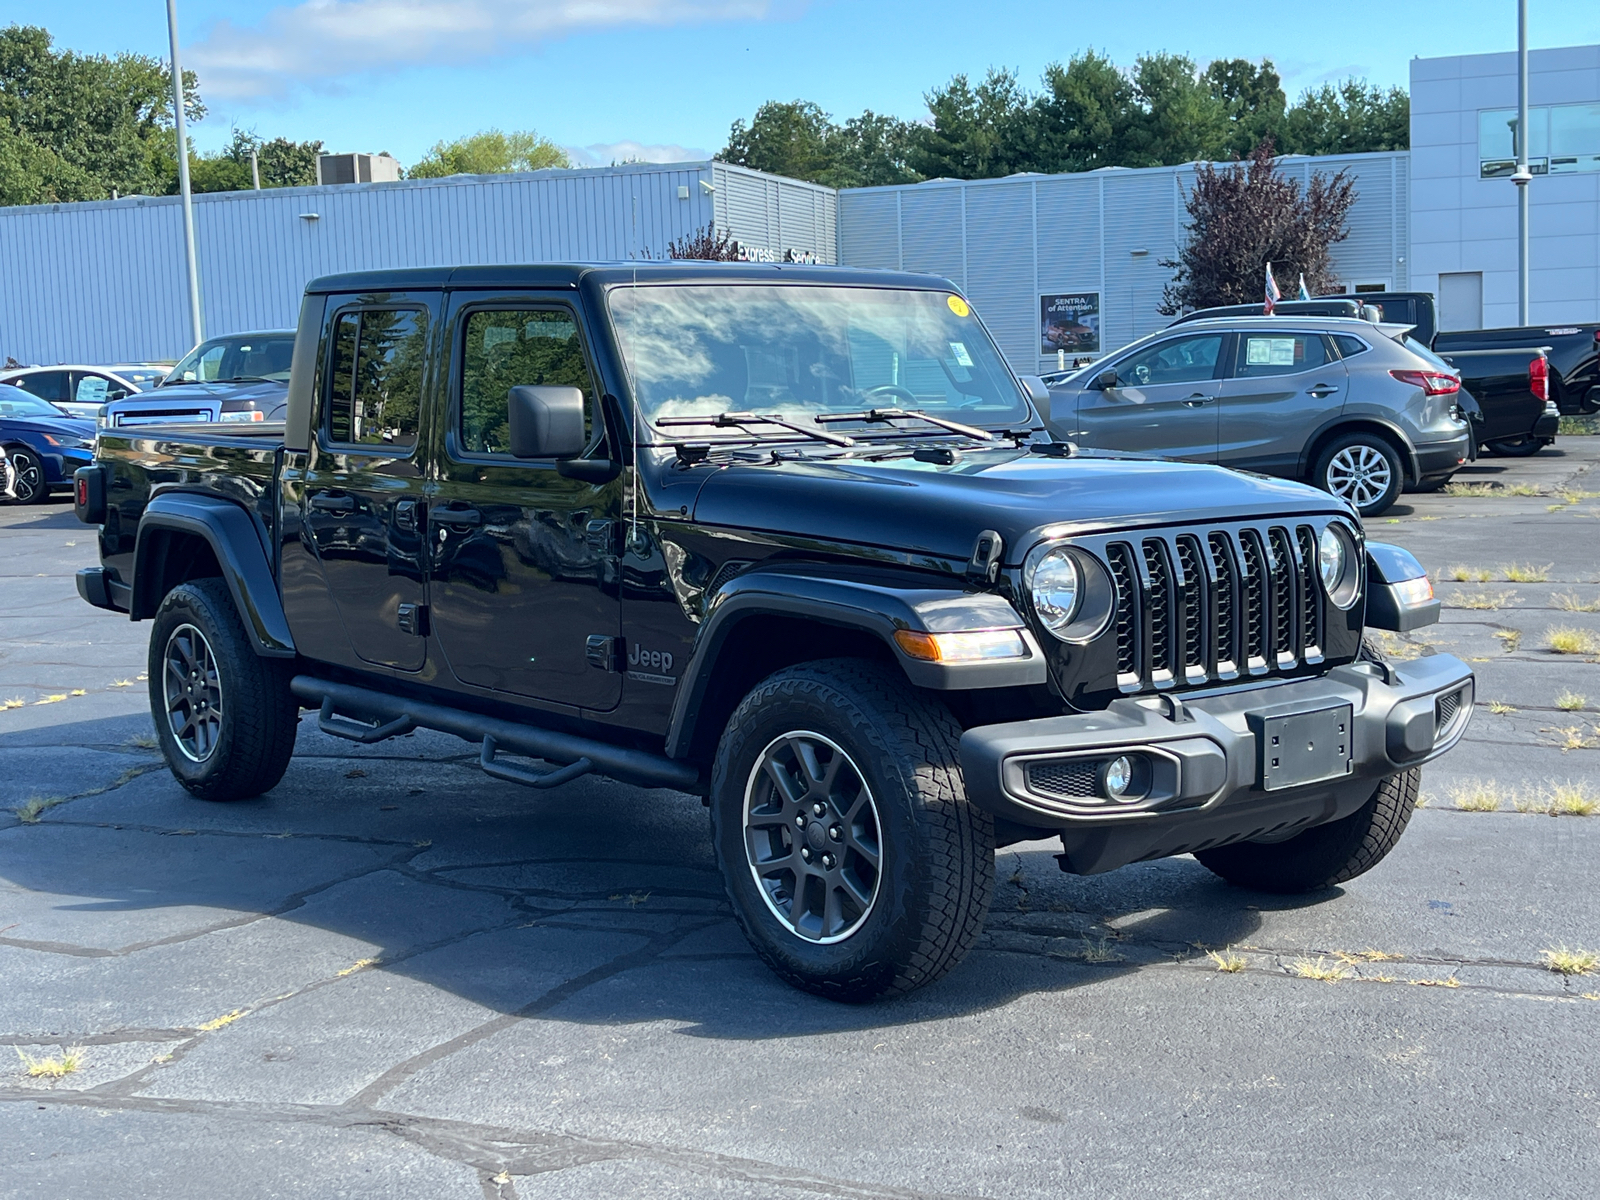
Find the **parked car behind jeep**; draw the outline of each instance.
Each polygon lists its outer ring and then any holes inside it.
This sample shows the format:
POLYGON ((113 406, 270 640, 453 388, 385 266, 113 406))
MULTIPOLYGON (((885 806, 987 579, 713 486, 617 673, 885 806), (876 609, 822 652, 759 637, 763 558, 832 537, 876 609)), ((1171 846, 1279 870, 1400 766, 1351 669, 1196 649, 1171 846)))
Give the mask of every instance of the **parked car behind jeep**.
POLYGON ((1182 322, 1139 340, 1052 386, 1051 423, 1057 434, 1086 446, 1215 463, 1306 481, 1349 502, 1365 517, 1387 511, 1407 482, 1426 488, 1447 479, 1472 456, 1472 431, 1457 406, 1460 378, 1405 342, 1408 326, 1377 324, 1350 317, 1220 317, 1182 322))
POLYGON ((286 410, 288 381, 295 334, 292 330, 223 335, 203 342, 182 359, 153 389, 105 404, 98 415, 102 428, 186 422, 256 423, 281 421, 286 410))

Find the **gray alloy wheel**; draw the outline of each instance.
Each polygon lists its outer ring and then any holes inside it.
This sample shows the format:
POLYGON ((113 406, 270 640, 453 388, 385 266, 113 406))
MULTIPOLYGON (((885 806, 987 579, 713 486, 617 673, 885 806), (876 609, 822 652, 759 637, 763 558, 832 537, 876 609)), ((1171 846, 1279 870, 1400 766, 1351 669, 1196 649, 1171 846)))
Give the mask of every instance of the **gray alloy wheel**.
POLYGON ((44 480, 42 464, 37 456, 30 451, 22 448, 16 448, 9 451, 14 479, 14 489, 15 503, 30 504, 42 502, 48 495, 48 488, 44 480))
POLYGON ((842 942, 856 932, 872 912, 881 880, 881 825, 876 803, 859 767, 837 743, 818 733, 803 730, 783 734, 771 741, 758 757, 746 783, 744 799, 744 839, 748 865, 758 891, 772 915, 794 935, 820 945, 842 942))
POLYGON ((1340 448, 1329 460, 1325 473, 1327 489, 1330 493, 1348 501, 1360 509, 1365 509, 1376 503, 1393 486, 1393 472, 1388 458, 1372 445, 1355 444, 1340 448))
POLYGON ((181 753, 192 762, 204 763, 215 753, 222 735, 224 718, 221 681, 215 654, 203 633, 194 625, 186 623, 175 628, 169 636, 164 653, 164 690, 167 718, 174 742, 181 753))

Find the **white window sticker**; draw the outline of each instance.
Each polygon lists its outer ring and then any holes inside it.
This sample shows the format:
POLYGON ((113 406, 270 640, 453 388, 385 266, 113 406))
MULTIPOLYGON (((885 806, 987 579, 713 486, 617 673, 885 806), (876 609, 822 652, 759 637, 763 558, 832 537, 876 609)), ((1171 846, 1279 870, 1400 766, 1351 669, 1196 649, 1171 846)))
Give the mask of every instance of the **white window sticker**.
POLYGON ((1295 361, 1295 338, 1259 337, 1249 337, 1247 341, 1246 365, 1294 366, 1295 361))
POLYGON ((974 364, 963 342, 949 342, 950 347, 956 362, 961 366, 971 368, 974 364))

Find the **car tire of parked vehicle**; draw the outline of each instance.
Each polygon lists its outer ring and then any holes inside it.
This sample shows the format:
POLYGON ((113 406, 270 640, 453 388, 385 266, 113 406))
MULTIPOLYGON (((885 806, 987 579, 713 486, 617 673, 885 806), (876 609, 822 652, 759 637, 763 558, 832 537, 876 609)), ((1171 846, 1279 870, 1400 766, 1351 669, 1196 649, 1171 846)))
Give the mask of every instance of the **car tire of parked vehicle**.
POLYGON ((804 664, 777 672, 752 689, 729 719, 714 764, 710 800, 714 845, 736 918, 757 953, 775 973, 797 988, 843 1002, 864 1002, 909 991, 939 978, 961 961, 981 933, 994 885, 993 819, 967 801, 959 759, 960 727, 946 710, 918 694, 891 668, 861 660, 839 659, 804 664))
POLYGON ((183 583, 166 595, 154 619, 148 661, 149 697, 159 743, 172 774, 191 794, 208 801, 231 801, 254 797, 275 787, 285 773, 294 747, 300 709, 289 690, 290 673, 284 661, 255 654, 225 582, 208 577, 183 583))
POLYGON ((1363 517, 1373 517, 1384 513, 1400 495, 1405 482, 1404 468, 1399 451, 1384 436, 1363 430, 1337 435, 1323 447, 1317 458, 1310 481, 1314 486, 1352 503, 1363 517))
POLYGON ((1338 821, 1315 827, 1284 842, 1272 844, 1241 843, 1198 852, 1195 857, 1208 869, 1234 885, 1259 891, 1286 894, 1315 891, 1351 880, 1376 866, 1397 845, 1415 809, 1421 778, 1421 768, 1413 768, 1382 780, 1367 803, 1355 813, 1338 821))
POLYGON ((1514 438, 1492 440, 1484 444, 1489 452, 1497 456, 1517 458, 1533 456, 1549 444, 1549 439, 1539 437, 1529 434, 1514 438))
POLYGON ((31 504, 42 503, 48 498, 49 489, 44 479, 43 465, 37 455, 29 449, 18 446, 7 449, 11 460, 14 479, 13 489, 15 502, 19 504, 31 504))

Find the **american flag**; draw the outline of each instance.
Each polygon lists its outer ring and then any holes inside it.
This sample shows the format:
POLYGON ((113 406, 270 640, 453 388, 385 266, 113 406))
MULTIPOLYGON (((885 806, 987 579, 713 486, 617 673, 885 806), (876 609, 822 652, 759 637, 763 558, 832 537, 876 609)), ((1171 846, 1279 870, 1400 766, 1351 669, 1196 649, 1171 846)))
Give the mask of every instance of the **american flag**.
POLYGON ((1265 279, 1264 312, 1268 316, 1274 313, 1276 304, 1281 298, 1281 293, 1273 275, 1271 264, 1269 261, 1266 265, 1265 279))

